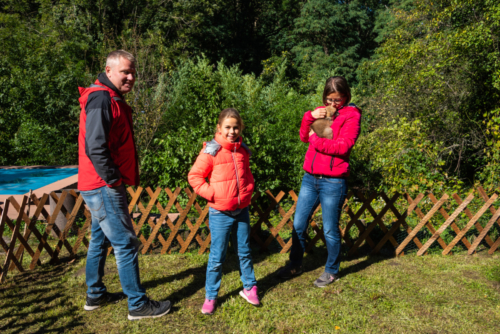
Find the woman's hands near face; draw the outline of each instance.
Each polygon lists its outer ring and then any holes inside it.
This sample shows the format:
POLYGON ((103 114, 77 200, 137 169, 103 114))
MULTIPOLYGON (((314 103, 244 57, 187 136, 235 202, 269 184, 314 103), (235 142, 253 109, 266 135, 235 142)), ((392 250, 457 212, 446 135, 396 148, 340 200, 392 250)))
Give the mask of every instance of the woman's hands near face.
POLYGON ((319 108, 310 113, 316 119, 321 118, 325 118, 326 116, 326 108, 319 108))

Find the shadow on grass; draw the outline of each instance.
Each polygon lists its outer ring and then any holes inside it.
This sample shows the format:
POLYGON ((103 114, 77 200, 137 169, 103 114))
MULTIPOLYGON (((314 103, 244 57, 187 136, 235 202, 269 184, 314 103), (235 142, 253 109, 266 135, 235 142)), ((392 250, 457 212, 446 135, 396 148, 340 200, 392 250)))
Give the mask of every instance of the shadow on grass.
MULTIPOLYGON (((142 284, 147 290, 161 285, 170 283, 179 280, 183 280, 189 277, 193 277, 193 280, 189 284, 165 298, 169 300, 174 304, 182 300, 190 297, 205 287, 206 269, 207 265, 205 264, 197 267, 190 268, 176 274, 149 281, 143 281, 142 284)), ((223 276, 235 271, 239 271, 238 260, 237 256, 231 248, 228 252, 227 257, 222 269, 223 276)), ((253 257, 253 261, 254 265, 266 260, 269 255, 261 253, 253 257)))
MULTIPOLYGON (((206 264, 194 268, 190 268, 176 274, 160 278, 155 280, 143 282, 144 287, 148 289, 191 277, 193 278, 190 283, 165 298, 175 304, 194 295, 205 287, 206 269, 206 264)), ((346 261, 352 261, 367 256, 367 258, 362 261, 354 263, 341 271, 341 277, 347 280, 349 275, 362 271, 374 264, 392 258, 384 255, 366 256, 370 249, 365 249, 362 247, 355 256, 342 258, 346 261)), ((327 256, 326 248, 323 247, 314 249, 304 260, 304 272, 314 271, 325 265, 327 256)), ((287 281, 278 277, 278 273, 282 266, 262 278, 258 279, 259 295, 261 299, 276 286, 287 281)), ((239 271, 238 257, 230 246, 226 260, 223 266, 223 276, 230 273, 239 271)), ((266 261, 270 255, 277 252, 273 250, 265 252, 253 251, 253 264, 258 269, 258 264, 266 261)), ((240 289, 236 289, 223 295, 218 298, 218 303, 221 304, 239 294, 240 289)), ((311 280, 311 288, 313 288, 313 283, 311 280)))
MULTIPOLYGON (((323 248, 314 248, 312 252, 304 259, 303 267, 304 273, 314 271, 326 264, 327 254, 326 248, 322 247, 323 248)), ((282 279, 277 276, 282 267, 281 265, 279 268, 258 280, 259 296, 262 299, 266 294, 268 292, 278 285, 292 279, 282 279)), ((344 279, 348 279, 348 275, 362 271, 372 265, 379 262, 389 259, 390 257, 379 255, 374 256, 369 256, 363 261, 355 263, 348 267, 341 270, 340 277, 344 279)), ((220 302, 222 303, 229 299, 238 295, 240 289, 236 289, 219 298, 220 302)), ((359 249, 362 250, 354 256, 342 259, 350 261, 366 256, 363 249, 359 249)), ((253 259, 257 259, 254 264, 265 260, 269 254, 260 254, 253 259)), ((317 289, 313 285, 313 281, 310 281, 311 287, 317 289)), ((235 270, 238 270, 237 266, 235 270)))
POLYGON ((60 286, 63 277, 72 267, 71 263, 57 266, 47 265, 32 271, 19 274, 7 280, 0 288, 0 332, 19 333, 31 332, 50 333, 68 333, 73 328, 84 324, 78 316, 77 309, 70 300, 74 296, 64 293, 64 286, 60 286))

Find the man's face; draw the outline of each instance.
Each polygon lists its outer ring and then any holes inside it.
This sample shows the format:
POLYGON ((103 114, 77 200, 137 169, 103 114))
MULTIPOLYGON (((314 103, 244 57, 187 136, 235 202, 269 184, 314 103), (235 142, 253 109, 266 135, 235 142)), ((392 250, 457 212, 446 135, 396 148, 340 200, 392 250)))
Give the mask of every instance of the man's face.
POLYGON ((135 82, 136 72, 134 63, 123 57, 119 57, 119 62, 111 66, 106 66, 106 74, 110 81, 111 81, 121 94, 125 94, 131 91, 135 82))

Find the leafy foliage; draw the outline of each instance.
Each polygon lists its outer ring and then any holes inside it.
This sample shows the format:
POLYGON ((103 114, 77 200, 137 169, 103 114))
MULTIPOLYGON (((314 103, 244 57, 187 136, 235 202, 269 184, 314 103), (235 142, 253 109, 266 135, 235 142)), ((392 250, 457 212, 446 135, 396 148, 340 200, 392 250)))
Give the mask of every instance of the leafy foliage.
POLYGON ((489 188, 499 188, 500 158, 500 5, 495 0, 351 0, 337 1, 315 0, 171 1, 149 0, 128 1, 48 0, 2 0, 0 8, 0 165, 77 164, 78 86, 88 85, 103 68, 105 56, 111 50, 123 48, 137 55, 139 78, 128 100, 134 110, 134 124, 144 185, 185 186, 187 173, 204 141, 212 138, 218 113, 225 107, 236 107, 242 112, 246 126, 243 136, 253 151, 252 168, 260 188, 298 189, 306 144, 301 143, 297 134, 303 112, 319 104, 324 81, 329 75, 345 75, 353 88, 353 101, 363 107, 362 134, 352 153, 352 186, 365 189, 422 190, 468 187, 479 181, 489 188))
POLYGON ((385 127, 388 122, 399 122, 403 117, 412 122, 417 121, 425 139, 430 140, 434 151, 423 165, 431 165, 425 178, 430 181, 435 170, 469 182, 479 179, 486 181, 492 186, 498 186, 498 180, 489 177, 498 165, 484 154, 485 148, 492 157, 497 151, 491 143, 495 133, 496 111, 500 105, 497 74, 500 68, 498 48, 498 4, 493 1, 422 0, 415 3, 415 9, 405 10, 396 8, 393 13, 398 26, 387 35, 387 39, 377 51, 375 58, 365 63, 361 71, 363 86, 358 88, 363 94, 371 129, 385 127), (477 172, 484 169, 485 165, 490 166, 482 173, 477 172), (485 123, 490 127, 485 135, 485 123), (440 156, 441 161, 430 157, 440 156))
POLYGON ((378 45, 376 41, 377 33, 375 28, 376 18, 380 12, 385 10, 386 1, 359 0, 343 1, 312 0, 304 3, 301 9, 300 16, 295 19, 293 29, 289 36, 292 47, 291 51, 297 64, 302 82, 302 86, 314 90, 318 81, 333 75, 343 75, 353 84, 356 80, 356 69, 363 59, 370 57, 378 45))
POLYGON ((317 105, 321 100, 319 95, 304 96, 291 89, 284 76, 286 64, 281 64, 270 85, 250 74, 243 75, 238 67, 228 67, 220 62, 215 69, 205 57, 194 61, 185 61, 169 79, 168 106, 164 113, 164 125, 158 132, 154 142, 154 147, 146 151, 142 160, 143 172, 148 184, 158 184, 164 186, 187 186, 187 174, 202 147, 202 143, 211 139, 214 134, 218 116, 221 110, 227 107, 234 107, 240 110, 245 124, 243 138, 252 151, 251 167, 257 183, 261 190, 280 188, 290 189, 300 182, 302 161, 307 146, 301 142, 298 135, 300 124, 304 111, 317 105))

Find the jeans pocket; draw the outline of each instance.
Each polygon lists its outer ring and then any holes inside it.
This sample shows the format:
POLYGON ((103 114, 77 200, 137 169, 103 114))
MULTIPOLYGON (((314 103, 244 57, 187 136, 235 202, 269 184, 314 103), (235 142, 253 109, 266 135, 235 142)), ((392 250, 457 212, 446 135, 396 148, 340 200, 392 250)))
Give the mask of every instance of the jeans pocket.
POLYGON ((106 190, 110 200, 113 211, 116 214, 128 214, 128 204, 126 198, 125 189, 123 185, 121 185, 117 187, 108 187, 106 190))
POLYGON ((345 179, 339 178, 326 178, 322 180, 321 192, 324 194, 328 194, 332 196, 341 196, 345 194, 346 192, 346 183, 345 179))
POLYGON ((101 190, 95 190, 91 191, 81 191, 84 200, 91 212, 92 216, 100 221, 106 217, 106 212, 103 199, 101 190))
POLYGON ((338 178, 324 178, 324 179, 327 183, 336 184, 340 184, 344 182, 344 179, 338 178))

